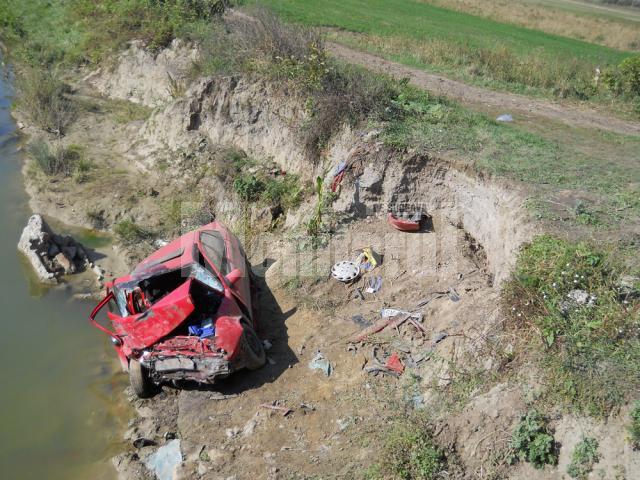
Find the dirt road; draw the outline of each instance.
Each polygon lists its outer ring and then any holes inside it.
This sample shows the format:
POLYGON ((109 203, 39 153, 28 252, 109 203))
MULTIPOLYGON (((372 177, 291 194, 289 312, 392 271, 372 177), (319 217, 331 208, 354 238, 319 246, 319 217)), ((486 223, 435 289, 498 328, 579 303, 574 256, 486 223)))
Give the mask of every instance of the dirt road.
POLYGON ((398 78, 409 78, 412 85, 458 101, 466 105, 494 113, 498 112, 535 117, 557 121, 576 127, 598 129, 626 135, 640 135, 640 123, 623 120, 604 115, 599 111, 568 105, 561 105, 553 102, 510 93, 498 92, 483 88, 473 86, 441 76, 394 62, 332 42, 326 42, 327 49, 338 59, 398 78))

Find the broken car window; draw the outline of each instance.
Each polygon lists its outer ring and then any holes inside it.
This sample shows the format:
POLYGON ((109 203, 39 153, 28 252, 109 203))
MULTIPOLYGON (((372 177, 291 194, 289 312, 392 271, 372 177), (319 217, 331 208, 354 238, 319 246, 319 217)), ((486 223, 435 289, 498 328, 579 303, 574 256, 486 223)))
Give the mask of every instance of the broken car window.
POLYGON ((229 272, 229 267, 226 254, 226 249, 224 240, 218 232, 202 232, 200 235, 200 239, 205 255, 209 259, 222 275, 227 275, 229 272))

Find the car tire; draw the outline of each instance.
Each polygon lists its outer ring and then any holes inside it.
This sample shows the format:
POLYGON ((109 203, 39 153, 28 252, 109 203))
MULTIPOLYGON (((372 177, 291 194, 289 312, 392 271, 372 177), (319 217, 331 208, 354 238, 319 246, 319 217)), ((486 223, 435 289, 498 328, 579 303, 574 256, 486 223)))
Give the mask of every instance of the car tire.
POLYGON ((137 359, 131 359, 129 362, 129 375, 131 387, 136 395, 140 398, 149 398, 155 391, 155 386, 152 382, 147 368, 142 365, 137 359))
POLYGON ((255 370, 260 368, 266 363, 266 353, 263 344, 251 326, 244 322, 242 324, 243 328, 242 343, 243 352, 245 363, 245 367, 250 370, 255 370))

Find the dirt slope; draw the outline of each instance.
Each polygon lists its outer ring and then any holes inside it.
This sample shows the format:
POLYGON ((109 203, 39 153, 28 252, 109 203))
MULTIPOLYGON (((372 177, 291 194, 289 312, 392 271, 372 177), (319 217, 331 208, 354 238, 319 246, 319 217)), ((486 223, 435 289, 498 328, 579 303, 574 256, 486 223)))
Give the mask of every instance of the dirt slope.
POLYGON ((640 135, 640 123, 627 121, 606 116, 596 110, 584 109, 574 106, 564 105, 511 93, 498 92, 483 88, 473 86, 441 76, 394 62, 332 42, 327 42, 326 46, 333 56, 346 62, 362 66, 368 69, 400 78, 409 78, 411 84, 439 95, 459 101, 463 104, 494 113, 510 113, 527 117, 538 117, 561 122, 574 127, 593 128, 628 135, 640 135))

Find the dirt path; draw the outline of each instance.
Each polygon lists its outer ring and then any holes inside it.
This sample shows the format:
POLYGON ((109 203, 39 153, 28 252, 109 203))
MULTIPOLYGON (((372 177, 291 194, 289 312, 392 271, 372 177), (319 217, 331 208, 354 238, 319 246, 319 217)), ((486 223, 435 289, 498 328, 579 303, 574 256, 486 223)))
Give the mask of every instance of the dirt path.
POLYGON ((473 86, 441 76, 394 62, 332 42, 327 42, 326 46, 332 55, 341 60, 364 67, 377 72, 401 78, 409 78, 412 85, 461 102, 466 105, 478 107, 485 111, 516 114, 558 121, 574 127, 593 128, 628 135, 640 135, 640 123, 613 118, 596 111, 567 105, 560 105, 552 102, 509 93, 498 92, 483 88, 473 86))

